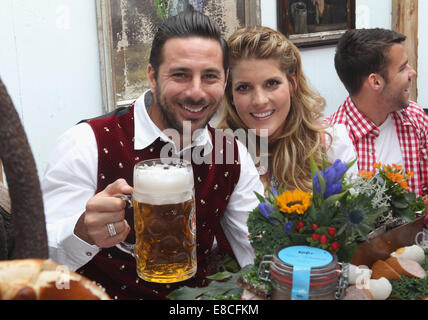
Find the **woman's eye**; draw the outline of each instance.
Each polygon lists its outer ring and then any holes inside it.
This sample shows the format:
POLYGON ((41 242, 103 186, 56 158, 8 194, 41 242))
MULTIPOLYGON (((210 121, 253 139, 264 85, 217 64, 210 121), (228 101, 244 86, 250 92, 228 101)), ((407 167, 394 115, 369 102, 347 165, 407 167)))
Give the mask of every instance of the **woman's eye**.
POLYGON ((272 80, 268 80, 267 85, 268 87, 275 86, 279 84, 279 81, 278 81, 274 79, 270 79, 272 80))
POLYGON ((244 91, 248 90, 249 86, 244 84, 242 85, 237 86, 235 90, 238 91, 244 91))

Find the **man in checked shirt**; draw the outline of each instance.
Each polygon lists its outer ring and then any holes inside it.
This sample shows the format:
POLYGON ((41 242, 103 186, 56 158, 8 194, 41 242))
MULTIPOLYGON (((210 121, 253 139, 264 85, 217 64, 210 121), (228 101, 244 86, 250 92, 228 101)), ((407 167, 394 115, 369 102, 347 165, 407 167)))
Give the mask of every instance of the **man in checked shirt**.
POLYGON ((409 65, 403 42, 407 37, 394 31, 376 28, 348 30, 342 37, 337 45, 335 57, 335 68, 349 95, 345 101, 331 117, 325 120, 332 125, 332 133, 334 142, 331 157, 348 161, 358 158, 354 171, 359 170, 372 171, 375 163, 400 165, 415 174, 408 183, 411 191, 421 195, 428 195, 428 118, 423 109, 414 102, 409 100, 409 89, 412 79, 416 74, 415 70, 409 65))

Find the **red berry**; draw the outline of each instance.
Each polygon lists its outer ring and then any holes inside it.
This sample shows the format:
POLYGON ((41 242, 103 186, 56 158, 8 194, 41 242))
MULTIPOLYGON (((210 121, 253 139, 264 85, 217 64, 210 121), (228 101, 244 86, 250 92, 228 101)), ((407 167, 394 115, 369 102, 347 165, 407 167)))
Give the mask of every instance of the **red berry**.
POLYGON ((296 230, 299 231, 303 226, 304 228, 304 223, 301 221, 299 221, 296 226, 296 230))
POLYGON ((323 244, 327 244, 328 240, 326 235, 324 234, 320 236, 320 243, 323 244))
POLYGON ((328 232, 331 237, 335 237, 334 236, 336 233, 336 228, 328 228, 328 232))
POLYGON ((319 240, 320 236, 319 235, 314 233, 313 235, 312 233, 312 239, 315 243, 316 242, 319 240))
POLYGON ((337 242, 332 242, 330 245, 332 249, 332 250, 337 251, 339 247, 339 243, 337 242))
POLYGON ((318 225, 316 224, 312 224, 312 228, 314 231, 318 229, 318 225))

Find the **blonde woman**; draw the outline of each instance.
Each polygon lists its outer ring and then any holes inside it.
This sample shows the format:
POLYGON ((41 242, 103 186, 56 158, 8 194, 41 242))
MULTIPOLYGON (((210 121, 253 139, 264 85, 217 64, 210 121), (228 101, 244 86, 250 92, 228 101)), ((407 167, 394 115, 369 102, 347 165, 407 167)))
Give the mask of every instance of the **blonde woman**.
MULTIPOLYGON (((310 165, 310 157, 312 153, 319 168, 321 166, 324 143, 324 131, 322 120, 325 101, 322 97, 310 89, 302 70, 300 53, 296 47, 281 33, 266 27, 257 26, 239 29, 229 38, 228 42, 230 49, 230 71, 229 80, 226 90, 224 111, 217 127, 223 129, 231 128, 233 131, 242 128, 248 133, 248 129, 254 129, 259 139, 257 146, 264 142, 268 144, 268 169, 259 166, 260 177, 266 188, 269 184, 274 186, 283 185, 289 190, 300 189, 307 192, 312 190, 312 181, 310 165)), ((263 156, 257 153, 257 157, 263 156)))

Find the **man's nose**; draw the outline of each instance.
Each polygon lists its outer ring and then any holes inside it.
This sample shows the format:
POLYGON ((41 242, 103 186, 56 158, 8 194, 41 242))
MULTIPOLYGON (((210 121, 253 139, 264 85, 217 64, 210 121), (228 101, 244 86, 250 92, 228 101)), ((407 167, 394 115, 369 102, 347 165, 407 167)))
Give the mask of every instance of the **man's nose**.
POLYGON ((409 75, 409 79, 410 79, 416 76, 417 74, 417 72, 409 65, 407 66, 410 68, 409 75))
POLYGON ((187 96, 193 100, 194 101, 198 101, 204 98, 205 98, 206 94, 203 84, 200 78, 201 77, 193 77, 189 83, 187 88, 186 91, 187 96))

